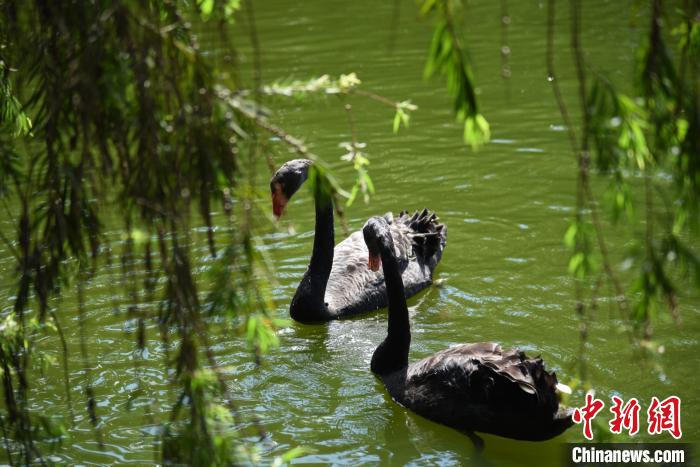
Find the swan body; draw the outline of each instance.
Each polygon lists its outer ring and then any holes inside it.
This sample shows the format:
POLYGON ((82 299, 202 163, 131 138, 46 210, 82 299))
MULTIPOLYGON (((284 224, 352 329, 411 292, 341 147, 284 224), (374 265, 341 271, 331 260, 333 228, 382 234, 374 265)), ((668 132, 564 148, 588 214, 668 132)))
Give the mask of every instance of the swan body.
MULTIPOLYGON (((316 222, 313 250, 309 266, 300 283, 290 305, 290 315, 295 320, 308 323, 327 321, 351 316, 385 307, 388 303, 384 278, 382 271, 372 271, 367 265, 368 251, 360 231, 355 232, 334 247, 333 207, 330 198, 316 190, 315 197, 316 222)), ((400 271, 405 285, 406 296, 410 297, 431 284, 433 271, 440 260, 446 243, 447 229, 439 223, 436 215, 425 209, 410 216, 406 211, 395 217, 389 212, 383 218, 394 243, 400 271)), ((309 160, 293 160, 283 165, 273 177, 270 184, 275 215, 280 216, 287 202, 307 178, 312 165, 309 160)))
POLYGON ((479 343, 458 345, 436 353, 413 364, 409 364, 408 357, 411 337, 409 319, 392 238, 388 233, 387 224, 383 218, 373 217, 365 225, 363 233, 373 265, 383 264, 389 304, 388 335, 372 355, 371 368, 380 378, 395 401, 424 417, 475 436, 473 432, 484 432, 515 439, 535 441, 549 439, 561 433, 573 424, 570 410, 559 408, 556 374, 546 371, 543 360, 529 358, 517 348, 505 351, 496 343, 479 343))
POLYGON ((484 432, 514 439, 534 441, 549 439, 559 434, 572 425, 569 410, 558 410, 557 383, 556 376, 546 371, 541 359, 530 359, 516 348, 504 352, 497 343, 474 343, 454 346, 408 366, 405 371, 400 370, 380 376, 395 401, 417 413, 436 422, 467 432, 484 432))

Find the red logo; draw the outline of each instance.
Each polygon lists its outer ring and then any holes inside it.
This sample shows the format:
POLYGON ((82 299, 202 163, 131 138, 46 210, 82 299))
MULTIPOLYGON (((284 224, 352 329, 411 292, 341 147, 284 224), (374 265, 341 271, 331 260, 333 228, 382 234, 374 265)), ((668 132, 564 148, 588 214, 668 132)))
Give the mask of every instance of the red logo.
POLYGON ((681 417, 680 412, 681 401, 679 397, 675 396, 671 396, 660 402, 657 397, 652 397, 651 403, 647 412, 648 420, 648 433, 653 435, 662 433, 663 431, 667 431, 676 439, 680 439, 682 435, 680 420, 681 417))
POLYGON ((620 434, 623 428, 626 429, 631 437, 639 432, 639 418, 640 404, 636 398, 631 398, 623 407, 623 400, 616 396, 612 396, 613 405, 609 410, 614 414, 614 418, 609 423, 611 433, 620 434))
POLYGON ((584 436, 589 440, 593 440, 593 435, 591 426, 591 422, 599 412, 603 409, 604 405, 603 401, 594 398, 593 394, 589 393, 586 396, 586 405, 581 408, 576 408, 572 416, 573 421, 578 424, 584 422, 583 431, 584 436))
MULTIPOLYGON (((651 436, 668 432, 676 439, 682 438, 680 407, 682 402, 678 396, 670 396, 661 401, 656 397, 652 397, 647 413, 648 432, 651 436)), ((639 416, 641 408, 639 401, 635 398, 629 399, 626 403, 619 396, 612 396, 612 405, 609 411, 614 415, 608 424, 612 434, 621 434, 625 429, 631 437, 638 433, 640 429, 639 416)), ((589 440, 593 440, 592 420, 601 412, 605 405, 603 401, 595 398, 591 391, 586 395, 584 407, 575 408, 572 417, 573 421, 578 424, 583 423, 583 436, 589 440)))

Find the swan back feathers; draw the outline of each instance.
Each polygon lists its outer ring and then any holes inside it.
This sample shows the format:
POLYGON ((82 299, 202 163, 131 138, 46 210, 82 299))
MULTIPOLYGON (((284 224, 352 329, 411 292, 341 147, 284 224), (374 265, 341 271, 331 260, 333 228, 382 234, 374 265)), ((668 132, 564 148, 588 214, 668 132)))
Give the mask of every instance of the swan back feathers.
POLYGON ((546 370, 541 358, 528 358, 520 349, 511 349, 504 352, 497 343, 475 343, 458 345, 439 352, 410 366, 407 375, 409 384, 421 385, 439 382, 460 392, 466 392, 472 400, 491 403, 498 402, 523 406, 540 407, 553 416, 558 409, 558 398, 555 391, 557 383, 556 375, 546 370))

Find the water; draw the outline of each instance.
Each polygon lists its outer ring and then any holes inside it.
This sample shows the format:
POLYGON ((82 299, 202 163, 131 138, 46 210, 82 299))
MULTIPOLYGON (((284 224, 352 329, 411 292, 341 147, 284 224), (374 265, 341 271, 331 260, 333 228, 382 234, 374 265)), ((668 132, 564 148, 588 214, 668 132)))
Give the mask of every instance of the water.
MULTIPOLYGON (((392 110, 360 97, 351 98, 359 141, 367 142, 376 194, 368 206, 358 202, 346 211, 350 230, 359 229, 367 217, 391 210, 432 208, 449 227, 448 245, 435 277, 443 283, 409 300, 413 337, 410 359, 414 361, 457 342, 495 341, 541 355, 564 382, 573 378, 579 344, 571 278, 566 274, 567 254, 561 239, 573 212, 575 166, 544 69, 545 9, 544 2, 508 2, 512 20, 509 31, 511 79, 500 77, 500 4, 484 1, 471 1, 467 13, 467 39, 479 87, 482 110, 492 125, 493 143, 476 154, 463 145, 442 80, 423 81, 422 69, 431 33, 430 22, 418 19, 415 4, 401 1, 398 27, 392 37, 393 2, 301 2, 262 0, 255 2, 264 81, 356 72, 367 89, 397 100, 410 99, 420 107, 407 130, 391 134, 392 110)), ((372 352, 387 332, 385 316, 381 311, 358 319, 315 326, 293 324, 280 332, 281 347, 265 357, 262 367, 254 366, 242 340, 230 334, 211 336, 220 365, 228 367, 229 385, 245 415, 258 417, 270 435, 264 445, 271 456, 301 445, 314 450, 298 460, 318 464, 460 465, 473 463, 472 443, 463 435, 419 417, 394 404, 368 369, 372 352)), ((148 463, 157 458, 156 429, 176 399, 163 368, 163 349, 152 326, 145 360, 137 369, 134 348, 136 322, 127 321, 125 295, 116 285, 122 279, 119 263, 104 269, 86 291, 92 371, 105 444, 102 452, 90 432, 84 408, 74 298, 63 299, 63 320, 74 360, 70 363, 76 421, 70 440, 54 452, 55 460, 68 463, 148 463), (129 398, 140 380, 144 394, 130 403, 129 398)), ((700 426, 697 356, 700 327, 700 297, 691 290, 681 290, 683 327, 661 320, 654 330, 665 346, 660 370, 638 364, 623 335, 618 332, 608 302, 603 299, 591 327, 588 351, 591 383, 607 403, 611 394, 640 398, 644 409, 651 395, 682 397, 684 441, 699 442, 700 426)), ((634 46, 646 19, 637 8, 617 2, 585 1, 583 43, 590 61, 624 89, 631 88, 634 46)), ((305 138, 315 152, 327 160, 344 186, 350 187, 354 171, 338 158, 343 153, 337 143, 352 139, 342 101, 333 98, 277 101, 275 121, 293 134, 305 138)), ((275 292, 279 317, 287 316, 288 304, 310 256, 314 215, 308 190, 301 190, 290 204, 277 234, 271 225, 263 239, 274 259, 279 285, 275 292)), ((580 430, 574 427, 561 437, 545 443, 516 442, 486 435, 485 458, 494 465, 557 465, 561 459, 561 442, 581 440, 580 430)), ((67 416, 59 363, 32 382, 37 390, 34 407, 48 407, 55 417, 67 416)), ((572 114, 576 115, 574 74, 565 30, 569 13, 561 10, 556 55, 559 78, 572 114)), ((210 266, 204 235, 195 233, 193 248, 200 273, 210 266)), ((632 228, 610 234, 615 259, 621 259, 632 228)), ((11 304, 13 278, 5 273, 2 302, 11 304)), ((46 338, 39 345, 58 358, 55 339, 46 338)), ((0 262, 8 272, 13 257, 1 246, 0 262)), ((274 149, 277 164, 293 157, 285 148, 274 149)), ((250 50, 241 44, 242 63, 250 64, 250 50)), ((242 23, 238 43, 245 41, 242 23)), ((122 232, 108 233, 118 241, 122 232)), ((259 178, 263 190, 267 176, 259 178)))

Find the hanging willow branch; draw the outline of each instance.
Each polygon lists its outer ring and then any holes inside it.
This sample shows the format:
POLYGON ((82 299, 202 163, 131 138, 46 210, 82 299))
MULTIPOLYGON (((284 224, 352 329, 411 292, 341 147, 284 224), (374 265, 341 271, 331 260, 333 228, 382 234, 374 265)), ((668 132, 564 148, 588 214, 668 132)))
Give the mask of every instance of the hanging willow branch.
MULTIPOLYGON (((692 275, 700 264, 695 253, 681 241, 681 228, 696 222, 697 188, 684 182, 697 179, 700 170, 690 164, 678 165, 676 161, 698 160, 697 138, 689 135, 688 127, 697 111, 697 99, 675 94, 678 89, 686 89, 686 84, 678 81, 690 61, 683 58, 676 64, 671 59, 664 42, 662 1, 651 0, 649 37, 642 45, 639 66, 640 100, 622 94, 605 78, 597 74, 590 77, 584 60, 581 42, 581 1, 571 0, 570 44, 576 71, 578 98, 581 113, 578 136, 566 107, 554 68, 554 46, 555 0, 549 0, 548 7, 546 64, 548 76, 577 162, 577 191, 576 216, 565 234, 565 242, 572 252, 568 270, 576 277, 576 309, 581 321, 581 349, 585 348, 588 319, 584 302, 583 279, 593 276, 597 267, 596 255, 600 256, 603 271, 613 293, 621 319, 634 348, 657 349, 652 344, 652 318, 657 314, 659 301, 665 300, 672 316, 679 322, 675 280, 667 271, 678 262, 682 276, 692 275), (591 184, 591 174, 595 170, 611 179, 604 206, 610 210, 613 223, 636 220, 629 178, 640 173, 644 181, 645 231, 642 237, 643 257, 632 256, 637 263, 639 278, 626 290, 614 266, 605 237, 606 226, 591 184), (666 204, 666 212, 660 216, 652 194, 658 188, 665 196, 675 196, 679 201, 666 204), (657 187, 657 175, 662 168, 677 177, 676 187, 657 187), (659 217, 668 219, 657 229, 659 217), (590 157, 593 148, 597 158, 590 157)), ((689 8, 684 27, 686 31, 698 24, 686 20, 697 13, 697 7, 689 8)), ((680 50, 687 49, 689 35, 680 41, 680 50)), ((597 281, 593 293, 593 304, 599 285, 597 281)), ((581 375, 585 378, 585 364, 582 360, 581 375)))
MULTIPOLYGON (((262 101, 280 89, 263 87, 260 41, 256 31, 253 2, 180 2, 116 3, 105 0, 83 4, 67 1, 8 1, 0 4, 0 41, 4 46, 0 63, 0 196, 17 226, 16 239, 2 238, 17 258, 17 279, 14 308, 0 312, 0 375, 6 411, 0 413, 9 459, 22 463, 43 462, 45 441, 64 438, 64 421, 31 408, 31 358, 42 358, 35 343, 37 335, 55 332, 63 350, 65 396, 72 408, 70 389, 75 386, 64 328, 67 310, 57 300, 62 290, 76 290, 78 299, 81 381, 88 417, 100 443, 98 399, 91 377, 85 292, 91 278, 104 265, 111 265, 115 242, 122 241, 121 283, 126 295, 126 319, 135 320, 136 374, 141 374, 140 359, 149 345, 149 329, 157 325, 170 380, 178 395, 160 435, 160 462, 191 464, 253 463, 256 448, 241 440, 250 422, 242 417, 209 343, 211 317, 244 335, 255 360, 278 343, 271 288, 274 278, 270 261, 256 237, 259 227, 259 195, 255 190, 255 166, 270 144, 258 135, 259 130, 279 136, 281 143, 314 160, 317 180, 331 187, 339 211, 338 196, 348 196, 304 143, 270 121, 262 101), (236 68, 219 82, 218 54, 203 54, 190 20, 216 23, 228 50, 222 53, 235 58, 227 32, 240 8, 244 7, 250 39, 254 51, 252 100, 236 68), (210 256, 216 259, 206 277, 216 286, 203 310, 200 285, 192 270, 191 231, 196 224, 205 224, 210 256), (115 205, 122 233, 120 240, 104 233, 105 217, 98 207, 115 205), (229 228, 215 238, 212 212, 220 201, 229 228), (140 263, 144 265, 143 295, 139 291, 140 263)), ((353 94, 360 80, 352 73, 325 83, 325 93, 353 94)), ((356 93, 394 108, 404 126, 415 107, 407 101, 395 102, 367 91, 356 93)), ((144 393, 140 384, 128 397, 128 406, 144 393)), ((261 436, 266 431, 254 419, 251 430, 261 436)), ((115 313, 122 308, 114 301, 115 313)))
POLYGON ((445 0, 424 0, 421 5, 421 14, 426 15, 433 14, 436 18, 436 23, 425 67, 424 75, 428 78, 438 75, 446 77, 447 81, 447 89, 454 99, 453 107, 458 121, 464 125, 463 140, 475 150, 490 140, 490 125, 479 110, 479 106, 476 96, 476 87, 471 66, 468 60, 455 19, 455 11, 458 3, 445 0))
MULTIPOLYGON (((213 65, 199 51, 197 40, 184 16, 205 15, 199 8, 165 1, 138 4, 40 2, 4 2, 1 8, 3 50, 0 97, 3 132, 0 170, 1 194, 16 199, 12 214, 18 221, 14 250, 18 260, 18 280, 14 309, 2 315, 4 322, 0 332, 0 356, 6 412, 2 414, 8 457, 24 463, 42 462, 41 440, 61 437, 62 421, 30 409, 30 358, 40 351, 33 346, 36 334, 55 328, 63 349, 66 398, 71 398, 68 348, 61 323, 67 311, 51 304, 65 283, 76 282, 84 395, 89 418, 99 439, 98 397, 91 382, 84 292, 90 276, 104 260, 100 253, 113 249, 102 231, 104 220, 97 206, 115 202, 119 205, 125 237, 122 273, 129 305, 127 317, 137 319, 136 348, 141 351, 148 345, 147 326, 157 320, 164 345, 174 351, 173 359, 165 362, 177 370, 174 382, 185 396, 173 409, 173 423, 164 433, 162 459, 173 463, 229 463, 238 458, 237 444, 235 407, 208 344, 207 323, 202 319, 197 284, 191 273, 191 254, 188 249, 192 206, 196 206, 208 230, 211 253, 216 254, 211 214, 211 203, 251 174, 239 168, 236 128, 249 135, 257 125, 250 116, 229 107, 216 96, 213 65), (143 254, 147 270, 147 296, 160 296, 161 305, 156 316, 149 316, 145 307, 138 305, 135 264, 143 254), (154 259, 150 239, 156 237, 159 255, 154 259), (13 138, 28 138, 28 142, 7 139, 6 127, 11 127, 13 138), (26 164, 18 165, 17 148, 26 164), (11 75, 8 63, 16 67, 11 75)), ((267 313, 272 303, 267 301, 215 312, 231 314, 244 321, 252 308, 267 313)), ((259 319, 254 344, 269 338, 274 324, 259 319)), ((241 290, 251 291, 265 286, 259 277, 251 274, 241 290)), ((245 231, 250 222, 235 212, 233 231, 245 231)), ((244 265, 253 261, 250 254, 226 258, 244 265)), ((232 234, 230 252, 236 252, 241 238, 232 234)), ((236 294, 239 283, 234 280, 224 284, 236 294)), ((208 13, 223 19, 226 9, 208 13)), ((252 295, 253 303, 262 299, 262 295, 252 295)))

